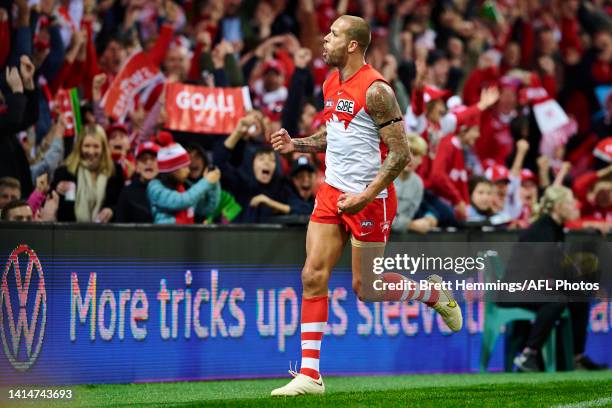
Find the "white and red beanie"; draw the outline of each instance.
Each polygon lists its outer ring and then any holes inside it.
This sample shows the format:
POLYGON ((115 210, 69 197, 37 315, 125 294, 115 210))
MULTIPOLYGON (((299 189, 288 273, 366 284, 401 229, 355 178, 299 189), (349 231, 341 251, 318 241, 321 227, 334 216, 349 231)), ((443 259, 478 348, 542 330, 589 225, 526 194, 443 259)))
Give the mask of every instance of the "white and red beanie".
POLYGON ((424 102, 427 103, 440 99, 444 101, 448 100, 452 95, 452 91, 440 89, 434 86, 426 85, 423 88, 423 94, 424 102))
POLYGON ((607 163, 612 163, 612 135, 603 139, 598 143, 593 151, 594 156, 603 161, 607 163))
POLYGON ((179 144, 174 142, 171 132, 162 131, 157 135, 158 143, 161 147, 157 153, 158 168, 160 173, 169 173, 179 169, 190 165, 190 158, 188 152, 179 144))
POLYGON ((509 181, 509 170, 504 166, 500 164, 495 163, 490 166, 485 170, 484 174, 487 179, 494 183, 500 182, 504 182, 509 181))

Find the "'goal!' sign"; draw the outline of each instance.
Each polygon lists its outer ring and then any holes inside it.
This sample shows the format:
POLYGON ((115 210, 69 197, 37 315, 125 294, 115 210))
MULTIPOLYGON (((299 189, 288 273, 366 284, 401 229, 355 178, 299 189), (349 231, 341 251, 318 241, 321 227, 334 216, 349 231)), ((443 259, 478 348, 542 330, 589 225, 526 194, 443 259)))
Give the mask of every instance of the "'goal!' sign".
POLYGON ((166 104, 167 116, 166 127, 173 130, 196 133, 223 134, 229 134, 235 127, 239 119, 243 117, 246 111, 251 109, 251 101, 247 87, 237 88, 213 88, 175 83, 168 85, 166 91, 166 104))

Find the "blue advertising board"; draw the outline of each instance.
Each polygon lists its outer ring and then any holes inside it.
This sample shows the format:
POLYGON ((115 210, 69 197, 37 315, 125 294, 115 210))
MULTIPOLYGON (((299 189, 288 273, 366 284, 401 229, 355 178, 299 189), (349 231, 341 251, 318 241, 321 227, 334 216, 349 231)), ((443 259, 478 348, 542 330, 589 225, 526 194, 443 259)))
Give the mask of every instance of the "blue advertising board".
MULTIPOLYGON (((2 350, 0 357, 0 384, 44 384, 113 383, 271 377, 283 376, 290 365, 300 360, 300 263, 256 264, 202 261, 172 257, 105 257, 60 254, 38 250, 34 245, 21 244, 8 251, 1 278, 0 319, 2 350)), ((349 375, 447 372, 470 372, 478 370, 483 319, 483 303, 476 298, 461 304, 465 320, 463 331, 451 335, 438 315, 423 304, 412 302, 361 303, 351 291, 351 271, 345 267, 335 270, 329 285, 329 319, 321 351, 321 369, 324 375, 349 375)), ((586 351, 597 361, 612 363, 612 354, 608 349, 612 339, 610 318, 612 303, 603 302, 593 305, 586 351)), ((502 348, 498 343, 490 368, 500 370, 502 348)))

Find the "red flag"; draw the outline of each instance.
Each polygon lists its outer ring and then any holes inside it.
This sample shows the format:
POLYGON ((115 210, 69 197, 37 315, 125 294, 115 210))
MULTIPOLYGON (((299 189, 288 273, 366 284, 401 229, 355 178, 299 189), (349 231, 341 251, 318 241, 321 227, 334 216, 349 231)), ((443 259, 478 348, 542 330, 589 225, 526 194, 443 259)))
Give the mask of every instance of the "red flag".
POLYGON ((129 58, 113 81, 102 99, 102 106, 107 116, 112 118, 117 121, 123 121, 133 103, 134 95, 154 81, 159 72, 159 67, 153 64, 150 56, 143 52, 138 52, 129 58))

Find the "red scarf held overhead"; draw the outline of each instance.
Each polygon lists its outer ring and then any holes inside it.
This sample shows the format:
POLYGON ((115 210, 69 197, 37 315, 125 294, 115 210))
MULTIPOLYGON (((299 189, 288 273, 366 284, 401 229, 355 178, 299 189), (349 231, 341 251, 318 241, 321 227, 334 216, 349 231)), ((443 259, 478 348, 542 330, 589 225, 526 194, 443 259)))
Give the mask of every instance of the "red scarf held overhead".
MULTIPOLYGON (((176 224, 194 224, 194 210, 193 206, 183 210, 178 211, 175 215, 176 224)), ((176 190, 180 193, 184 193, 186 191, 183 185, 179 184, 176 190)))

